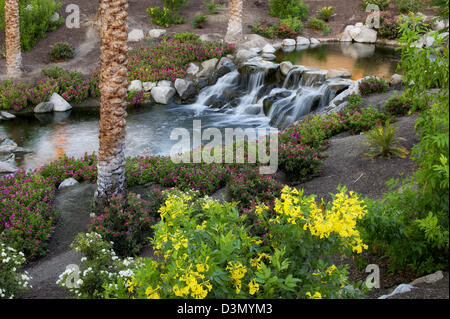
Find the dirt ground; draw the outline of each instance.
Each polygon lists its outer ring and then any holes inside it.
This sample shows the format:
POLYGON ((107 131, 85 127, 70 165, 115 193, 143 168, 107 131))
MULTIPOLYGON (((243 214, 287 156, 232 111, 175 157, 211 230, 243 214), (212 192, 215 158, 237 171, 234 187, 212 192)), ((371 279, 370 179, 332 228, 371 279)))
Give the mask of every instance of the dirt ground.
MULTIPOLYGON (((63 24, 55 31, 48 33, 47 37, 39 41, 31 51, 23 53, 24 78, 37 77, 41 69, 51 65, 48 55, 49 49, 58 42, 67 42, 76 48, 75 59, 65 62, 55 63, 63 67, 87 73, 99 66, 99 43, 98 30, 93 25, 99 5, 99 0, 60 0, 63 4, 59 11, 60 17, 67 17, 69 13, 65 12, 67 4, 77 4, 80 9, 80 19, 81 25, 79 29, 69 29, 63 24)), ((337 37, 344 29, 346 25, 364 21, 366 14, 361 6, 361 1, 349 0, 332 1, 328 0, 307 0, 303 2, 309 5, 309 17, 315 16, 318 8, 331 5, 336 7, 335 11, 336 15, 329 23, 331 30, 329 35, 325 36, 319 31, 304 28, 303 35, 308 37, 337 37)), ((186 19, 186 23, 179 25, 173 25, 167 28, 168 33, 183 32, 194 32, 198 34, 218 34, 224 36, 227 28, 228 18, 228 0, 216 0, 225 9, 220 9, 218 14, 208 16, 208 20, 203 29, 194 29, 191 24, 194 17, 208 12, 203 4, 204 0, 190 0, 188 6, 181 11, 181 16, 186 19)), ((162 28, 151 22, 146 12, 147 8, 153 6, 161 6, 162 2, 158 0, 129 0, 129 29, 139 28, 145 31, 155 28, 162 28)), ((249 0, 244 2, 244 34, 250 34, 252 25, 264 22, 269 24, 276 23, 278 19, 268 15, 268 0, 249 0)), ((4 78, 5 68, 5 59, 0 58, 0 80, 4 78)), ((152 44, 146 39, 138 43, 130 43, 130 47, 145 46, 152 44)), ((0 32, 0 48, 4 46, 4 32, 0 32)), ((394 15, 398 13, 394 5, 390 10, 394 15)), ((425 10, 425 14, 432 14, 432 10, 425 10)))

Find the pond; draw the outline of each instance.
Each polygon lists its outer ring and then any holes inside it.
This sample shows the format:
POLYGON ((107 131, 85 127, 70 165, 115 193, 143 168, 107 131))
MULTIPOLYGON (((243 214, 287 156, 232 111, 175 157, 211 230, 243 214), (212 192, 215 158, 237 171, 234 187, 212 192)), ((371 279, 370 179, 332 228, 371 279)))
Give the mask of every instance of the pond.
MULTIPOLYGON (((171 131, 176 128, 184 128, 192 132, 193 120, 201 120, 202 128, 217 127, 223 132, 225 128, 268 128, 282 122, 291 123, 311 111, 314 105, 322 107, 333 97, 325 85, 319 82, 308 86, 300 82, 293 87, 282 86, 264 91, 268 85, 264 82, 264 74, 260 72, 244 77, 235 71, 220 79, 215 86, 205 88, 198 97, 197 102, 191 105, 144 105, 128 108, 126 151, 126 156, 147 155, 168 155, 172 146, 179 141, 170 139, 171 131), (235 100, 218 108, 209 108, 205 101, 228 90, 235 90, 236 94, 235 100), (275 102, 270 114, 263 112, 263 98, 283 96, 281 100, 275 102), (242 78, 246 78, 245 90, 242 89, 242 78)), ((0 131, 22 147, 30 149, 33 153, 8 159, 16 166, 28 169, 36 168, 60 157, 64 154, 77 157, 97 151, 98 147, 98 123, 99 115, 98 108, 75 108, 69 112, 49 114, 31 114, 27 116, 21 116, 13 120, 0 122, 0 131)), ((287 60, 313 68, 330 69, 345 69, 352 72, 354 79, 367 75, 376 75, 389 78, 395 71, 399 58, 399 53, 393 49, 376 47, 372 45, 327 44, 315 48, 287 53, 277 53, 278 62, 287 60)))
POLYGON ((342 43, 332 43, 324 45, 320 45, 306 49, 298 48, 296 50, 289 52, 278 51, 276 62, 289 61, 296 65, 302 65, 326 70, 335 69, 344 69, 352 73, 352 80, 357 80, 366 76, 372 75, 384 78, 389 80, 392 74, 401 73, 397 70, 397 66, 400 61, 400 51, 390 47, 386 47, 369 44, 351 43, 344 42, 342 43))

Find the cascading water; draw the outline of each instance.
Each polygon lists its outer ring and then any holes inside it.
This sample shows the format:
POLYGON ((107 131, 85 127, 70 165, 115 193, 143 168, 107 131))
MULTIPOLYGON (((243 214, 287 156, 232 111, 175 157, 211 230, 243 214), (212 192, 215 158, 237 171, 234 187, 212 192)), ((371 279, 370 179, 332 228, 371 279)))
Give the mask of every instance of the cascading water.
POLYGON ((215 85, 206 88, 201 91, 196 102, 192 105, 202 112, 207 110, 243 116, 253 115, 253 119, 258 118, 263 122, 277 128, 284 129, 301 118, 328 105, 337 92, 332 89, 326 79, 326 71, 316 70, 310 70, 301 66, 294 67, 288 74, 283 82, 279 81, 278 88, 272 79, 268 79, 270 72, 273 68, 266 68, 256 65, 241 69, 241 74, 237 69, 220 78, 215 85))

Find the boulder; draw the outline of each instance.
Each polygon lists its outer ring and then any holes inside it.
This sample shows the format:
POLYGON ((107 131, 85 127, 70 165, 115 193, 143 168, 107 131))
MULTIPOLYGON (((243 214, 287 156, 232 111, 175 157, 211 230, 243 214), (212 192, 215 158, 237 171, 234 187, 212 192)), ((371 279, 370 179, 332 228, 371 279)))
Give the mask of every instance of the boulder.
POLYGON ((442 271, 438 271, 434 273, 429 275, 418 278, 411 282, 410 285, 414 285, 413 286, 418 284, 425 283, 431 284, 441 280, 444 278, 443 273, 442 271))
POLYGON ((282 46, 285 47, 295 47, 296 45, 296 41, 293 39, 284 39, 282 42, 282 46))
POLYGON ((5 111, 1 111, 0 114, 3 118, 8 120, 16 118, 16 116, 10 113, 5 111))
POLYGON ((273 54, 268 53, 264 53, 262 56, 262 58, 266 60, 271 61, 276 59, 276 56, 273 54))
POLYGON ((160 104, 164 104, 167 105, 172 97, 175 95, 176 91, 174 88, 166 86, 157 86, 151 90, 151 95, 155 102, 160 104))
POLYGON ((51 97, 50 98, 49 102, 53 104, 54 106, 53 111, 58 112, 63 112, 68 111, 72 109, 72 106, 63 98, 57 93, 53 93, 51 97))
POLYGON ((34 109, 34 113, 49 113, 53 111, 54 107, 53 103, 47 102, 40 102, 34 109))
POLYGON ((69 187, 74 186, 78 184, 79 184, 79 182, 73 178, 69 178, 67 179, 66 179, 59 185, 58 189, 63 189, 69 187))
POLYGON ((165 34, 166 34, 167 31, 164 29, 152 29, 148 32, 148 36, 151 38, 153 38, 155 39, 160 37, 165 34))
POLYGON ((268 54, 272 54, 276 52, 276 50, 272 45, 268 44, 262 49, 262 52, 268 54))
POLYGON ((310 43, 313 45, 319 45, 321 43, 318 39, 314 38, 310 38, 310 43))
POLYGON ((449 21, 447 20, 435 20, 432 25, 432 29, 435 31, 439 31, 444 29, 449 26, 449 21))
POLYGON ((341 37, 341 42, 351 42, 353 41, 361 43, 376 43, 377 37, 377 31, 373 29, 369 28, 365 26, 361 23, 357 23, 356 25, 352 25, 346 26, 343 33, 341 37))
POLYGON ((15 142, 8 138, 4 138, 0 145, 0 154, 8 154, 13 152, 18 146, 15 142))
POLYGON ((128 92, 133 91, 141 91, 143 89, 142 82, 139 80, 134 80, 132 81, 131 81, 128 87, 128 92))
POLYGON ((309 39, 304 37, 299 36, 299 37, 296 38, 296 44, 299 45, 308 45, 308 47, 311 43, 309 39))
POLYGON ((12 165, 12 164, 5 162, 0 162, 0 174, 7 174, 14 173, 18 171, 19 170, 12 165))
POLYGON ((144 37, 144 33, 142 29, 133 29, 128 35, 128 41, 131 42, 137 42, 143 39, 144 37))
POLYGON ((176 79, 174 84, 176 90, 178 94, 182 100, 187 100, 192 98, 196 96, 197 92, 197 91, 193 82, 182 79, 176 79))
POLYGON ((157 86, 157 83, 153 82, 143 82, 142 85, 143 90, 146 92, 150 92, 153 88, 157 86))
POLYGON ((249 50, 252 48, 262 48, 266 46, 269 43, 266 38, 256 34, 251 34, 247 36, 247 41, 245 42, 241 45, 240 46, 241 49, 249 50))
POLYGON ((391 84, 393 86, 399 85, 401 84, 403 80, 403 76, 398 74, 393 74, 391 77, 390 85, 391 84))
POLYGON ((346 26, 340 40, 342 42, 352 42, 353 40, 352 36, 350 35, 350 31, 354 29, 355 27, 353 25, 350 25, 346 26))
POLYGON ((293 64, 289 61, 285 61, 280 63, 280 69, 281 73, 285 76, 287 76, 289 72, 293 67, 293 64))
POLYGON ((221 34, 215 33, 213 34, 204 34, 199 37, 200 42, 201 41, 208 42, 217 42, 223 40, 223 36, 221 34))
POLYGON ((190 63, 188 68, 187 69, 187 75, 194 76, 198 73, 200 69, 198 65, 195 63, 190 63))
POLYGON ((353 83, 354 82, 350 80, 346 80, 338 78, 336 79, 329 80, 328 79, 327 84, 331 90, 335 92, 339 92, 339 93, 350 87, 353 83))
POLYGON ((213 58, 215 59, 205 60, 207 61, 202 62, 201 67, 202 65, 202 70, 195 76, 200 77, 210 77, 213 73, 219 61, 217 58, 213 58))
POLYGON ((329 70, 326 76, 326 79, 337 78, 350 78, 352 77, 352 73, 351 73, 346 70, 337 70, 331 69, 333 70, 329 70))
POLYGON ((337 96, 330 102, 330 105, 332 105, 336 106, 348 101, 350 94, 351 96, 351 91, 352 90, 348 89, 342 92, 337 96))
POLYGON ((157 83, 157 87, 173 87, 173 83, 171 81, 167 80, 162 80, 157 83))
POLYGON ((241 64, 247 61, 252 58, 258 56, 256 55, 258 54, 253 51, 242 49, 244 50, 239 50, 236 55, 236 62, 237 64, 241 64))

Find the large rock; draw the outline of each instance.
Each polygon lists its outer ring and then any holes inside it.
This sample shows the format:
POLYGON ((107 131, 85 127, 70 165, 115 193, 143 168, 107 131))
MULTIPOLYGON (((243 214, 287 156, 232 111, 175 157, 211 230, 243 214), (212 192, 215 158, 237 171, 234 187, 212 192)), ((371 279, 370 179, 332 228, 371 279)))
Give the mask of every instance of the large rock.
POLYGON ((153 88, 151 91, 151 95, 155 102, 160 104, 164 104, 167 105, 172 97, 175 95, 176 91, 174 88, 165 86, 159 87, 160 86, 153 88))
POLYGON ((200 70, 199 66, 195 63, 190 63, 188 68, 187 68, 186 72, 188 76, 195 76, 199 71, 200 70))
POLYGON ((0 174, 7 174, 14 173, 18 171, 19 170, 12 165, 12 164, 5 162, 0 162, 0 174))
POLYGON ((390 83, 392 86, 396 86, 401 84, 403 80, 403 76, 398 74, 394 74, 391 76, 391 80, 390 83))
POLYGON ((223 36, 221 34, 215 33, 213 34, 204 34, 199 37, 200 42, 201 41, 208 42, 217 42, 221 40, 223 40, 223 36))
POLYGON ((195 76, 199 77, 208 77, 212 76, 213 72, 214 72, 217 65, 219 61, 217 58, 213 58, 215 59, 212 59, 202 62, 201 67, 202 65, 202 70, 195 76))
POLYGON ((79 182, 73 178, 70 178, 66 179, 59 185, 58 189, 61 189, 74 186, 78 184, 79 184, 79 182))
POLYGON ((171 81, 167 80, 162 80, 157 83, 157 87, 173 87, 173 83, 171 81))
POLYGON ((144 34, 143 30, 139 29, 133 29, 128 35, 128 41, 131 42, 137 42, 143 39, 144 38, 144 34))
POLYGON ((18 146, 15 142, 8 138, 4 138, 0 145, 0 154, 8 154, 13 152, 18 146))
POLYGON ((268 53, 264 53, 263 55, 262 53, 262 58, 266 60, 271 61, 276 59, 276 56, 274 54, 268 53))
POLYGON ((129 85, 127 90, 130 92, 131 91, 141 91, 143 88, 142 82, 139 80, 132 80, 129 85))
POLYGON ((16 116, 10 113, 5 111, 1 111, 0 114, 3 118, 8 120, 16 118, 16 116))
POLYGON ((142 85, 143 90, 146 92, 150 92, 153 88, 157 86, 158 85, 154 82, 143 82, 142 85))
POLYGON ((263 54, 264 53, 269 54, 273 54, 277 51, 276 50, 272 45, 268 44, 262 49, 263 54))
POLYGON ((262 48, 266 46, 269 43, 266 38, 256 34, 251 34, 247 36, 247 41, 241 45, 240 46, 241 49, 249 50, 253 48, 262 48))
POLYGON ((252 58, 258 56, 256 55, 258 54, 253 51, 242 49, 244 50, 239 50, 236 55, 236 62, 237 64, 241 64, 247 61, 252 58))
POLYGON ((309 39, 304 37, 303 37, 300 36, 296 38, 296 44, 299 45, 310 45, 311 43, 309 39))
POLYGON ((342 43, 343 42, 349 42, 353 41, 361 43, 376 43, 377 37, 377 31, 373 29, 369 28, 365 26, 361 23, 357 23, 357 24, 353 26, 351 25, 346 27, 341 38, 342 43))
POLYGON ((296 41, 293 39, 284 39, 282 42, 282 46, 285 47, 291 47, 296 46, 296 41))
POLYGON ((228 58, 226 57, 222 57, 217 65, 216 70, 214 74, 215 80, 216 80, 221 77, 228 73, 233 71, 236 69, 236 65, 228 58))
POLYGON ((320 45, 321 42, 317 39, 315 38, 310 38, 310 41, 311 45, 320 45))
POLYGON ((293 64, 289 61, 285 61, 280 63, 280 72, 285 76, 287 76, 290 70, 293 68, 293 64))
POLYGON ((350 78, 352 77, 352 73, 351 73, 346 70, 337 70, 331 69, 333 70, 329 70, 326 77, 327 79, 336 78, 350 78))
POLYGON ((50 98, 49 102, 53 104, 54 106, 53 110, 56 112, 63 112, 68 111, 72 109, 72 106, 63 98, 57 93, 53 93, 51 97, 50 98))
POLYGON ((350 87, 353 83, 353 81, 339 78, 335 78, 327 81, 327 84, 331 90, 335 92, 339 92, 339 93, 350 87))
POLYGON ((176 90, 178 94, 182 100, 187 100, 192 98, 196 96, 197 92, 197 91, 193 82, 182 79, 176 79, 174 84, 176 90))
POLYGON ((441 280, 444 278, 443 273, 442 271, 438 271, 434 273, 429 275, 418 278, 411 282, 410 285, 414 285, 413 286, 418 284, 425 283, 431 284, 441 280))
POLYGON ((164 29, 151 29, 148 33, 149 37, 152 38, 158 38, 165 34, 166 34, 167 31, 164 29))
POLYGON ((34 109, 34 113, 49 113, 53 111, 54 107, 53 103, 49 102, 40 102, 34 109))

